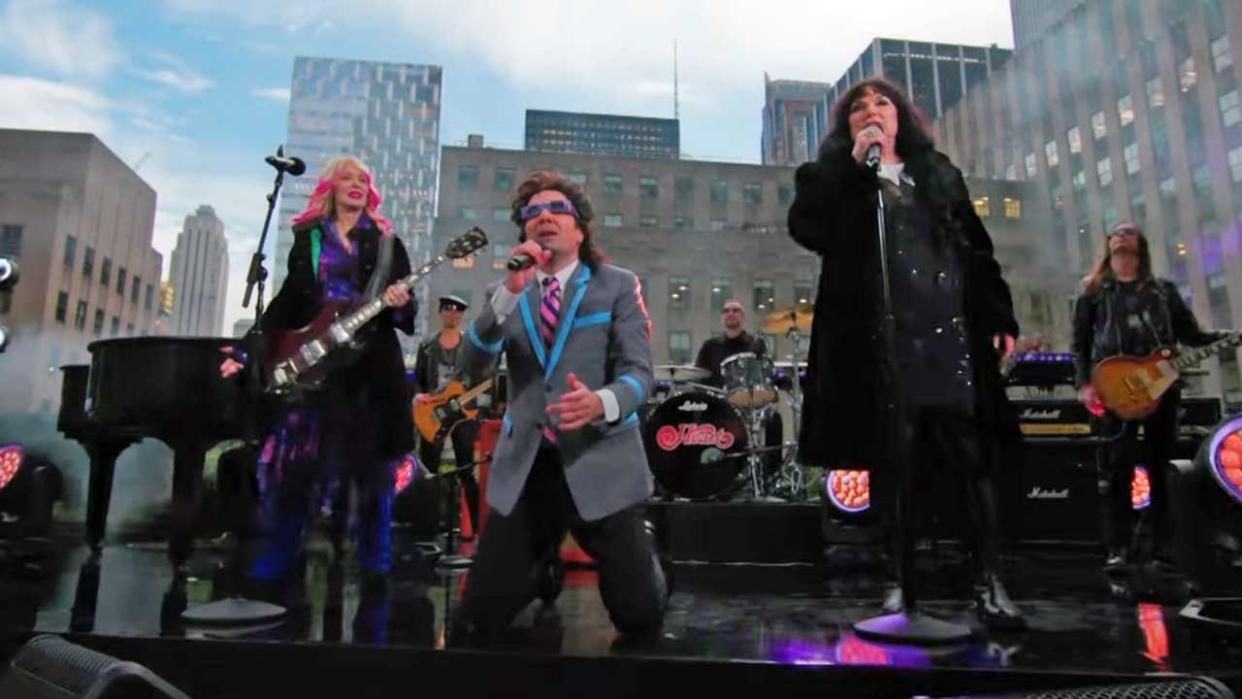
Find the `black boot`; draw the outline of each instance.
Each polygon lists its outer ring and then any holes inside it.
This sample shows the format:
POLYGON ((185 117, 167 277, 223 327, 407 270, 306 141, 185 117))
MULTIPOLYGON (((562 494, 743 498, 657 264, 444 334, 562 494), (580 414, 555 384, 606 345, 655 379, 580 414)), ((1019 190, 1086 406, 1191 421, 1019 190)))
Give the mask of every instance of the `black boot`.
POLYGON ((1126 547, 1115 547, 1109 549, 1103 569, 1107 573, 1115 573, 1120 572, 1128 566, 1129 562, 1129 555, 1126 547))
POLYGON ((986 571, 981 576, 975 587, 975 607, 982 623, 990 629, 1001 630, 1024 630, 1027 625, 1022 613, 1009 596, 998 575, 994 572, 986 571))
POLYGON ((888 615, 901 613, 905 611, 905 603, 903 589, 899 583, 890 581, 886 587, 884 599, 881 606, 882 613, 888 615))

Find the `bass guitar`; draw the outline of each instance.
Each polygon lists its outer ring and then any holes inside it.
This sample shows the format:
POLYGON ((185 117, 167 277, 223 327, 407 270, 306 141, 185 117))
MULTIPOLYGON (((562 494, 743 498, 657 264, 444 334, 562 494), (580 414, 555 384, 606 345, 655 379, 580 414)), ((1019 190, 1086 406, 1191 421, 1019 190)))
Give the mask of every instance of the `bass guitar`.
POLYGON ((1134 420, 1148 416, 1158 408, 1160 399, 1177 380, 1182 371, 1197 364, 1217 352, 1242 344, 1242 333, 1235 333, 1207 345, 1180 353, 1173 347, 1162 347, 1146 357, 1121 355, 1108 358, 1097 364, 1092 373, 1092 383, 1103 407, 1124 420, 1134 420))
MULTIPOLYGON (((351 311, 343 304, 327 304, 310 323, 300 329, 270 333, 267 338, 264 367, 267 367, 265 384, 270 392, 279 394, 318 387, 333 367, 348 362, 349 356, 356 353, 358 346, 354 335, 384 309, 383 299, 377 297, 351 311)), ((487 235, 476 226, 450 242, 444 252, 399 281, 406 289, 411 289, 428 273, 448 260, 465 258, 488 244, 487 235)))
POLYGON ((413 411, 414 422, 421 436, 428 442, 436 443, 444 439, 459 423, 476 418, 479 411, 477 407, 469 407, 478 397, 490 389, 494 379, 490 378, 467 390, 464 384, 458 381, 451 381, 438 391, 430 395, 426 401, 414 404, 413 411))

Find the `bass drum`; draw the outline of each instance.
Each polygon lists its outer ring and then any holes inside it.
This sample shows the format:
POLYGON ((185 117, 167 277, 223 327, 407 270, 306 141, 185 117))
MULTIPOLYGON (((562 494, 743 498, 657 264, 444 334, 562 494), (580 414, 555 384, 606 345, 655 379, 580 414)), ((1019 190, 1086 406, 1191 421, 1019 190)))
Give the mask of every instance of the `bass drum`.
POLYGON ((642 430, 648 463, 655 479, 664 490, 671 495, 691 499, 711 499, 726 495, 733 489, 746 464, 745 456, 732 456, 748 450, 748 438, 744 423, 735 410, 723 399, 705 392, 693 391, 671 396, 651 412, 642 430))

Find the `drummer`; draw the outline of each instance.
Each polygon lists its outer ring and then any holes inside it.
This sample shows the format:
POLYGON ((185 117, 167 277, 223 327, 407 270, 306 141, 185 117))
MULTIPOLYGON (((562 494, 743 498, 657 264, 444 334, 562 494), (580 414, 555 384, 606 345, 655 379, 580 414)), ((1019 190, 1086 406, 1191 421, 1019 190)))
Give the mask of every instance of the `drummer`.
POLYGON ((752 335, 744 329, 746 313, 741 302, 735 299, 728 299, 722 306, 721 313, 722 335, 713 336, 703 343, 696 358, 695 365, 711 372, 711 377, 702 382, 713 387, 722 387, 723 383, 721 365, 724 360, 736 354, 750 352, 761 358, 766 355, 766 344, 763 340, 752 335))

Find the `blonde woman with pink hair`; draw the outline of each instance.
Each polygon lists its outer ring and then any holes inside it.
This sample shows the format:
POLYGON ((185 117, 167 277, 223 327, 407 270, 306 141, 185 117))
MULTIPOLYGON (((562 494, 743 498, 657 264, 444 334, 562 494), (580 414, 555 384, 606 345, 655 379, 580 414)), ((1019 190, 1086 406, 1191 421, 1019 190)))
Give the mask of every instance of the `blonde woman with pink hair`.
MULTIPOLYGON (((410 401, 396 329, 412 336, 417 305, 399 280, 411 272, 407 252, 380 211, 381 197, 366 166, 354 156, 334 158, 324 169, 304 211, 293 218, 294 241, 287 262, 288 276, 262 317, 262 331, 269 333, 305 327, 327 303, 343 301, 355 306, 363 302, 367 287, 378 290, 387 309, 355 335, 363 347, 359 359, 328 374, 324 387, 279 416, 260 455, 261 514, 267 540, 249 568, 249 577, 265 592, 279 594, 297 557, 303 533, 314 504, 330 497, 342 509, 353 513, 358 568, 365 579, 383 579, 391 567, 390 530, 393 462, 414 449, 410 401), (384 271, 382 246, 391 245, 388 268, 384 271)), ((245 367, 237 361, 227 358, 221 366, 221 376, 232 377, 245 367)))

